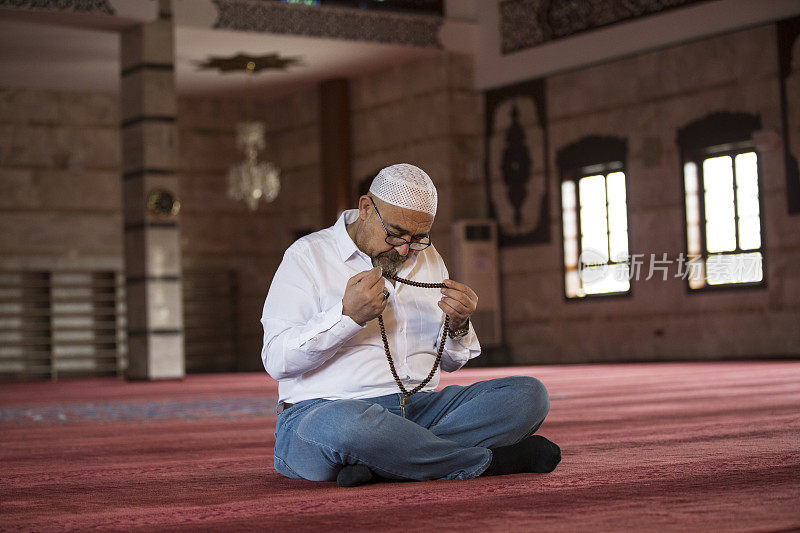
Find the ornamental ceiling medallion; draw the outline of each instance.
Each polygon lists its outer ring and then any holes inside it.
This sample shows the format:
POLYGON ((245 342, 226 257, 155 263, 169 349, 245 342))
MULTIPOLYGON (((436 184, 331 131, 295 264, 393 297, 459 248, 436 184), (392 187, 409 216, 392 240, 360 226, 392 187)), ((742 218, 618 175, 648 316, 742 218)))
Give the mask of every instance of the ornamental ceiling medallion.
POLYGON ((218 70, 223 73, 232 72, 243 72, 248 71, 252 73, 264 70, 280 70, 285 71, 291 66, 303 66, 302 58, 298 56, 290 57, 282 57, 277 53, 272 53, 260 56, 249 55, 240 52, 235 55, 227 57, 217 56, 211 56, 203 62, 195 62, 199 70, 218 70))

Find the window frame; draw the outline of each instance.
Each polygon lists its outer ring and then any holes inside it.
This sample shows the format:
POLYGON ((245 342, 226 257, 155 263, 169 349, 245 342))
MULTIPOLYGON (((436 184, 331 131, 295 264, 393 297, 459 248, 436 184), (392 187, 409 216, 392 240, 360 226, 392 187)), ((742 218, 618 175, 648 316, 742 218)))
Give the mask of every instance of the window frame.
POLYGON ((768 286, 768 261, 766 251, 766 243, 762 157, 751 140, 733 142, 691 150, 682 154, 680 167, 681 177, 680 183, 682 200, 683 224, 683 249, 688 263, 689 257, 689 236, 688 213, 686 202, 687 197, 684 166, 688 163, 694 163, 697 170, 697 186, 701 256, 704 262, 705 286, 698 288, 692 288, 688 274, 684 282, 685 291, 689 294, 700 294, 723 291, 761 290, 768 286), (707 237, 705 209, 705 189, 703 163, 708 158, 730 156, 732 159, 734 183, 733 187, 735 227, 736 233, 736 249, 732 251, 710 253, 707 249, 707 237), (759 224, 761 244, 757 249, 743 250, 739 248, 739 215, 736 191, 737 178, 735 168, 735 158, 738 154, 755 152, 756 161, 759 213, 759 224), (705 267, 710 256, 721 256, 756 252, 761 253, 762 280, 755 282, 729 283, 710 285, 705 267))
MULTIPOLYGON (((561 251, 561 259, 562 273, 561 277, 562 297, 566 302, 604 301, 608 299, 633 298, 633 280, 630 276, 630 261, 632 245, 629 200, 629 177, 625 162, 621 160, 612 160, 605 162, 582 166, 563 171, 559 184, 559 216, 561 251), (629 269, 629 287, 627 291, 586 294, 582 296, 569 297, 566 290, 566 280, 567 268, 565 256, 563 193, 562 186, 564 182, 570 181, 574 183, 576 207, 576 227, 579 264, 583 252, 581 234, 582 223, 580 213, 580 202, 579 181, 583 178, 602 174, 605 180, 608 175, 615 172, 620 172, 624 175, 626 215, 626 222, 628 241, 628 257, 626 261, 629 269)), ((612 261, 609 253, 608 265, 615 265, 624 263, 612 261)), ((606 199, 606 216, 608 221, 608 203, 606 199)))

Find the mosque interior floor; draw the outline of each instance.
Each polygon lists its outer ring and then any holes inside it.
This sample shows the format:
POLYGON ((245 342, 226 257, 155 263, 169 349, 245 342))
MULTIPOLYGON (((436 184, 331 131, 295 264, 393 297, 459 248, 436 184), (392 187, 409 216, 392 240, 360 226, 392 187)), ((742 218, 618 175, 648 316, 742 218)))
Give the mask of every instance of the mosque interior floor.
POLYGON ((519 374, 540 377, 551 393, 551 412, 539 432, 562 446, 563 460, 555 472, 448 481, 383 483, 342 490, 333 483, 315 483, 281 477, 272 467, 277 384, 262 373, 194 375, 180 381, 130 382, 115 378, 78 379, 55 382, 4 383, 0 389, 0 530, 240 530, 455 530, 686 530, 784 531, 800 529, 800 361, 760 362, 651 363, 487 368, 468 368, 442 377, 441 386, 519 374))

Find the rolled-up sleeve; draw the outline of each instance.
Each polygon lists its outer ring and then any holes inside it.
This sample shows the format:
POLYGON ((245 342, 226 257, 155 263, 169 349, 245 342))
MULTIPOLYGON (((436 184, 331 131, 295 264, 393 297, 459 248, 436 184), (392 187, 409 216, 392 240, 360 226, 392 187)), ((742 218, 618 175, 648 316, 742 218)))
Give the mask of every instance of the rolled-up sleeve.
POLYGON ((341 301, 329 309, 320 309, 317 296, 319 289, 310 265, 296 247, 289 247, 274 277, 264 305, 261 320, 264 332, 261 356, 266 371, 276 380, 296 377, 316 368, 332 357, 342 345, 363 328, 343 313, 341 301))
POLYGON ((465 336, 458 339, 447 338, 445 345, 445 349, 442 354, 441 369, 447 372, 452 372, 457 370, 464 366, 469 360, 479 356, 481 352, 481 348, 475 331, 470 320, 469 332, 465 336))
MULTIPOLYGON (((440 364, 442 370, 448 372, 452 372, 457 370, 464 366, 469 360, 479 356, 481 352, 480 344, 471 320, 470 320, 468 333, 463 337, 456 339, 452 339, 448 335, 440 364)), ((449 274, 445 265, 441 262, 442 279, 449 279, 449 274)))

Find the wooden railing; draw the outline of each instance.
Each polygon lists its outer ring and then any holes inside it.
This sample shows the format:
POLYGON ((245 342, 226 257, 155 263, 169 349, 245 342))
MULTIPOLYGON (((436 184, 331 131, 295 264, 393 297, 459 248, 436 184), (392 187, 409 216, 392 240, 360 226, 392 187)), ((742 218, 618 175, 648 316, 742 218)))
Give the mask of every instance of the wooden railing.
POLYGON ((0 379, 33 379, 50 378, 54 380, 64 376, 107 375, 119 375, 126 366, 124 283, 121 273, 113 271, 20 271, 0 270, 0 379))
MULTIPOLYGON (((58 379, 64 377, 122 375, 127 367, 125 288, 124 273, 117 271, 92 271, 0 270, 0 380, 58 379)), ((186 373, 236 371, 238 324, 237 307, 238 290, 236 272, 231 270, 192 270, 183 272, 183 297, 186 373)))

